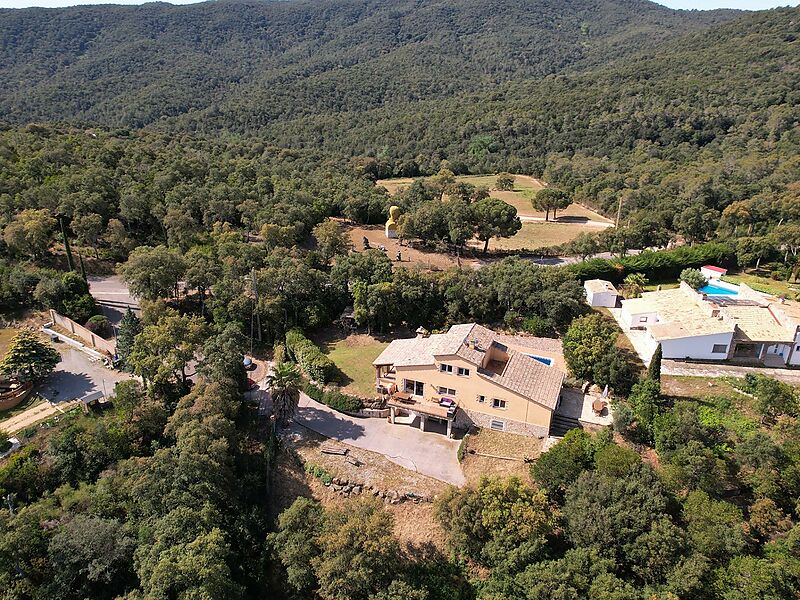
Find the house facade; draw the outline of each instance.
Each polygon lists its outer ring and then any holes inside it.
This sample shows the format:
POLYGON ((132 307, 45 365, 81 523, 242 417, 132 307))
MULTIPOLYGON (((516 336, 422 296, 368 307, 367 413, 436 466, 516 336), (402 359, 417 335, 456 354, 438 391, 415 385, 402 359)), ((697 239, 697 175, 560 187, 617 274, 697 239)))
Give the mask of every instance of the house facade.
POLYGON ((697 290, 682 282, 679 288, 644 293, 641 297, 622 301, 621 321, 628 330, 644 330, 654 347, 660 343, 664 358, 680 360, 704 360, 721 361, 733 359, 758 361, 767 366, 780 367, 800 365, 800 305, 758 292, 743 284, 738 286, 717 281, 713 285, 697 290))
POLYGON ((525 435, 544 436, 548 434, 552 415, 558 403, 564 376, 563 357, 559 340, 503 335, 476 324, 453 325, 447 333, 393 341, 373 363, 376 369, 376 388, 387 397, 393 419, 408 416, 419 418, 423 430, 429 420, 446 423, 448 435, 453 427, 466 429, 473 425, 525 435))

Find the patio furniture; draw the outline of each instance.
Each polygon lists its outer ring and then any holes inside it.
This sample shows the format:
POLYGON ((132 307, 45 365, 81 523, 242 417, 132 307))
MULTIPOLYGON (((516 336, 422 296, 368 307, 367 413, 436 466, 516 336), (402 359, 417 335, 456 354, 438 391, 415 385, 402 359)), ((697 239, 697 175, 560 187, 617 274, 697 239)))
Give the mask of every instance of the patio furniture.
POLYGON ((600 416, 607 405, 606 401, 598 398, 593 401, 592 406, 593 411, 596 416, 600 416))

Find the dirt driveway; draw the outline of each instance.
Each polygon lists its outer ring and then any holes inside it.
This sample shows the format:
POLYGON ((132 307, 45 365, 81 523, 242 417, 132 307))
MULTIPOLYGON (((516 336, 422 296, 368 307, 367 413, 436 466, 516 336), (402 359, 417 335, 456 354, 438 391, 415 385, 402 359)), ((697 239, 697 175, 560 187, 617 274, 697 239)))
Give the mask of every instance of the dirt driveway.
POLYGON ((409 426, 389 424, 386 420, 377 418, 357 418, 347 416, 311 399, 306 394, 301 394, 298 412, 295 418, 296 422, 316 432, 349 445, 381 454, 393 462, 408 469, 451 484, 460 486, 465 483, 465 478, 457 458, 458 441, 449 439, 440 434, 431 432, 426 433, 409 426))

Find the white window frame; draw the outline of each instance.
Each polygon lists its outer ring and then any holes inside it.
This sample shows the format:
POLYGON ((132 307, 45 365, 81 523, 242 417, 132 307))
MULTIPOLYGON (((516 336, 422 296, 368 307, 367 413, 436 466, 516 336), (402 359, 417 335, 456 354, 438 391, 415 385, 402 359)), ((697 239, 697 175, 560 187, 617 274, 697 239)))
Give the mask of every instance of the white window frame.
POLYGON ((456 396, 457 393, 455 389, 446 387, 447 386, 437 386, 437 390, 440 395, 447 396, 456 396))
POLYGON ((506 410, 507 408, 507 402, 505 399, 493 398, 492 401, 492 408, 500 410, 506 410))
POLYGON ((470 368, 458 367, 457 370, 457 375, 461 377, 469 377, 470 375, 470 368))
POLYGON ((727 344, 713 344, 712 347, 712 353, 717 354, 725 354, 728 352, 728 348, 727 344), (718 350, 719 347, 722 347, 722 350, 718 350))
POLYGON ((449 364, 444 363, 440 363, 439 368, 440 372, 451 374, 453 373, 453 366, 449 364))
POLYGON ((495 419, 490 419, 489 429, 494 431, 505 432, 506 426, 506 422, 501 420, 495 419))
POLYGON ((648 322, 648 317, 646 316, 640 316, 639 319, 639 323, 644 323, 648 322))

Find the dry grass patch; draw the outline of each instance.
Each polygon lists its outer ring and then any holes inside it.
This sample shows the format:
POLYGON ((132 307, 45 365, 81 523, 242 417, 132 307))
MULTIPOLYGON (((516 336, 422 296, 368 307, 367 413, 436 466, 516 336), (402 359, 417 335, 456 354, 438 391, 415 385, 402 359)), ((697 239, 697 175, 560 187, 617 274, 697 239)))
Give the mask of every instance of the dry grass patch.
MULTIPOLYGON (((555 223, 557 222, 524 222, 519 232, 512 237, 508 238, 491 239, 489 243, 489 249, 508 250, 518 250, 529 249, 529 250, 563 244, 572 240, 582 233, 598 233, 598 228, 590 225, 555 223)), ((482 249, 482 243, 474 242, 479 245, 482 249)))
POLYGON ((661 375, 662 393, 668 396, 699 400, 704 400, 710 397, 724 397, 744 396, 725 379, 690 376, 679 376, 661 375))
POLYGON ((481 429, 468 437, 465 455, 462 466, 466 478, 469 483, 476 484, 483 476, 516 476, 531 484, 529 465, 524 459, 535 459, 540 455, 543 444, 543 440, 537 438, 493 431, 488 429, 481 429), (515 460, 508 460, 478 455, 488 454, 515 460))

